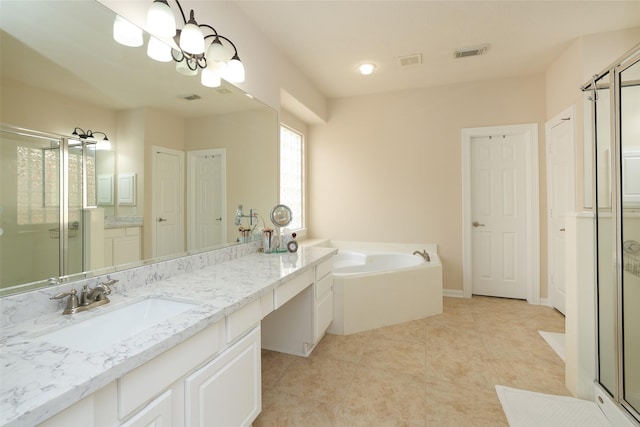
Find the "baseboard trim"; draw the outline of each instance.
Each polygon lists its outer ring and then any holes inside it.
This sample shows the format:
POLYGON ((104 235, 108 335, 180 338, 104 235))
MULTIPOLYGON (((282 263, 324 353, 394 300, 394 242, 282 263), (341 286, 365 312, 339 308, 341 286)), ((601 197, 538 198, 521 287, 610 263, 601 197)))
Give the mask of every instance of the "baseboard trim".
POLYGON ((451 289, 443 288, 443 297, 447 297, 464 298, 464 294, 463 290, 455 290, 451 289))

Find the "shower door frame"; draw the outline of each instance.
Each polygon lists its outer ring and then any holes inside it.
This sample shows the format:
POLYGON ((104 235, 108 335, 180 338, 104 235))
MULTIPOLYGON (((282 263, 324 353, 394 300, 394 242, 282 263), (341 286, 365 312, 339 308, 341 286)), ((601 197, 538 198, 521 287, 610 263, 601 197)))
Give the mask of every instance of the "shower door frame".
MULTIPOLYGON (((610 147, 612 155, 609 156, 610 195, 613 202, 610 207, 613 226, 611 240, 614 249, 612 254, 614 259, 613 277, 614 295, 615 306, 613 307, 615 320, 614 349, 614 368, 615 373, 612 397, 606 386, 600 383, 600 367, 601 359, 599 341, 597 345, 596 360, 597 364, 594 395, 602 406, 602 397, 608 397, 613 404, 626 412, 628 416, 635 418, 636 422, 640 422, 640 408, 636 409, 630 403, 625 400, 624 381, 624 358, 623 345, 624 341, 623 318, 623 295, 622 291, 623 275, 623 261, 622 246, 623 242, 622 227, 622 219, 623 211, 621 171, 622 145, 620 100, 622 84, 620 74, 627 69, 640 61, 640 45, 636 45, 610 66, 594 76, 593 80, 582 86, 582 91, 598 90, 597 81, 599 77, 609 75, 610 102, 610 147)), ((592 149, 593 169, 592 189, 594 196, 593 208, 595 215, 594 225, 596 242, 598 238, 598 189, 596 160, 597 156, 597 126, 595 108, 597 101, 597 94, 592 109, 592 130, 593 140, 591 145, 592 149)), ((597 303, 595 313, 596 327, 595 340, 600 341, 599 282, 599 276, 596 271, 596 285, 594 290, 597 303)), ((599 264, 599 254, 596 245, 595 252, 595 269, 599 264)), ((603 404, 602 409, 607 408, 607 404, 603 404)))

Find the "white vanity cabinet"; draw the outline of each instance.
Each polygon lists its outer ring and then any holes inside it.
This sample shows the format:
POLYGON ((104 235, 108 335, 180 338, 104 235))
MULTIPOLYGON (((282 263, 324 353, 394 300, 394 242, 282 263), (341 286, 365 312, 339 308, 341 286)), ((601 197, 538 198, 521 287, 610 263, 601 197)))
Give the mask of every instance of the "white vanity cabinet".
POLYGON ((331 273, 332 261, 328 260, 318 265, 315 271, 316 278, 314 288, 315 292, 314 311, 314 344, 317 344, 324 335, 333 320, 333 277, 331 273))
POLYGON ((230 348, 185 379, 185 418, 186 426, 193 427, 207 427, 250 426, 261 410, 261 361, 260 328, 256 327, 251 332, 230 348))
POLYGON ((141 260, 141 227, 137 226, 131 227, 109 228, 104 230, 104 253, 105 261, 104 263, 105 267, 130 263, 141 260))
POLYGON ((309 355, 315 346, 322 338, 333 319, 333 279, 331 273, 331 260, 327 260, 284 284, 274 290, 274 311, 262 320, 262 346, 266 349, 305 357, 309 355))

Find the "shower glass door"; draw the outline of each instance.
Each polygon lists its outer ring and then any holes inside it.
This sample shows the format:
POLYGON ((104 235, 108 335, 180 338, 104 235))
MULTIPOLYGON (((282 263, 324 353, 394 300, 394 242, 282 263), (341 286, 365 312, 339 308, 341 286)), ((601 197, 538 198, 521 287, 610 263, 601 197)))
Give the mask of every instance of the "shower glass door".
POLYGON ((633 59, 625 64, 617 86, 620 102, 620 156, 621 202, 621 238, 622 270, 621 278, 622 338, 623 344, 622 359, 623 391, 623 405, 627 405, 640 414, 640 54, 633 59))
POLYGON ((60 249, 60 224, 61 216, 60 201, 61 139, 41 135, 17 132, 2 129, 0 136, 0 260, 0 291, 21 284, 29 283, 60 275, 61 266, 60 249))

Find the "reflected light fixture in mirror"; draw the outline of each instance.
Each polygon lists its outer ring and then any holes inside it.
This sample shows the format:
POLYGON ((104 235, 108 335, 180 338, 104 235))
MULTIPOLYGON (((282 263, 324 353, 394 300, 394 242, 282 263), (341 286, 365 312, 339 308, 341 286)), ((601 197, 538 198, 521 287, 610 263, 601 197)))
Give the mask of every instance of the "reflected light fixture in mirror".
POLYGON ((131 47, 138 47, 143 45, 143 34, 142 30, 127 20, 118 15, 116 15, 113 28, 113 37, 120 44, 131 47))
MULTIPOLYGON (((188 22, 179 0, 174 0, 180 11, 184 25, 182 29, 176 29, 175 18, 167 0, 155 0, 149 8, 147 16, 147 28, 151 34, 146 54, 151 58, 161 62, 169 62, 171 57, 176 63, 176 69, 179 73, 190 76, 197 75, 198 70, 202 69, 201 80, 202 85, 209 87, 218 87, 221 83, 221 78, 233 83, 240 83, 245 81, 245 69, 240 59, 235 44, 228 38, 218 33, 215 28, 207 24, 198 24, 195 18, 195 13, 191 9, 188 22), (204 31, 211 32, 206 37, 204 31), (212 39, 208 45, 207 39, 212 39)), ((127 38, 122 35, 116 36, 116 26, 114 22, 114 39, 120 43, 129 46, 129 44, 119 41, 127 38)), ((119 31, 123 31, 121 26, 118 26, 119 31)))
POLYGON ((73 136, 77 136, 78 138, 90 141, 96 141, 95 149, 97 150, 110 151, 112 148, 111 143, 107 136, 104 132, 88 130, 86 132, 82 129, 78 127, 75 127, 72 133, 73 136), (99 140, 95 138, 94 134, 99 134, 103 135, 103 139, 99 140))

